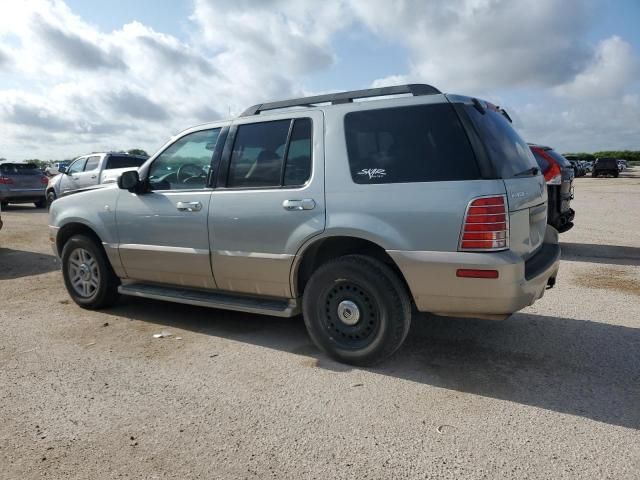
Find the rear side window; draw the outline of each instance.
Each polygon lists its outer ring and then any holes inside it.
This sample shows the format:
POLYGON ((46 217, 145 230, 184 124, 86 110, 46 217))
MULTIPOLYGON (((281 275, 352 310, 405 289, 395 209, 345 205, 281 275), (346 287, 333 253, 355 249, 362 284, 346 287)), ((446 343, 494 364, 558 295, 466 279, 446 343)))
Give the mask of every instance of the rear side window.
POLYGON ((309 179, 311 170, 311 120, 306 118, 291 120, 282 120, 240 125, 237 132, 231 157, 227 182, 227 186, 231 188, 245 188, 292 186, 302 185, 309 179))
POLYGON ((436 104, 350 112, 345 117, 345 129, 348 157, 353 181, 358 184, 369 184, 467 180, 480 178, 480 172, 468 138, 451 104, 436 104))
POLYGON ((99 156, 90 156, 92 157, 88 157, 84 170, 84 171, 88 172, 97 169, 99 164, 100 158, 99 156))
MULTIPOLYGON (((498 173, 501 178, 511 178, 517 176, 525 176, 525 172, 537 166, 536 161, 529 147, 513 128, 508 120, 500 113, 487 107, 483 114, 472 106, 467 105, 466 110, 477 128, 487 150, 488 154, 498 173)), ((533 172, 528 175, 534 176, 533 172)))
POLYGON ((112 169, 127 168, 138 167, 142 165, 146 160, 146 159, 136 157, 124 156, 116 156, 112 155, 107 159, 106 170, 112 169))

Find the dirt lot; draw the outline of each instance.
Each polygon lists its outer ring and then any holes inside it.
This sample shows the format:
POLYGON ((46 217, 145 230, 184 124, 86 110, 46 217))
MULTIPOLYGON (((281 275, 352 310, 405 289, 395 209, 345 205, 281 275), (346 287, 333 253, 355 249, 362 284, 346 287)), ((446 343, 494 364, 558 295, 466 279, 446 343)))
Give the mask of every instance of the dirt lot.
POLYGON ((6 225, 0 233, 0 479, 57 478, 515 478, 640 479, 640 168, 617 179, 578 178, 575 189, 576 228, 562 236, 563 261, 557 287, 534 305, 502 323, 418 316, 403 350, 377 369, 354 369, 330 361, 309 342, 301 319, 279 319, 125 298, 117 307, 103 312, 87 312, 70 303, 47 241, 47 214, 30 206, 9 207, 2 215, 6 225), (169 330, 175 337, 154 340, 153 333, 169 330))

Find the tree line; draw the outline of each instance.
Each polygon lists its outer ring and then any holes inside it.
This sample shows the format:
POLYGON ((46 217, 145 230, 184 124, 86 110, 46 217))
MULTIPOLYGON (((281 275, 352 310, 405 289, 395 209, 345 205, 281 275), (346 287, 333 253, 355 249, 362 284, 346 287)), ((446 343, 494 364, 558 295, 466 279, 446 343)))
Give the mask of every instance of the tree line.
POLYGON ((597 158, 608 157, 619 159, 623 159, 629 161, 640 162, 640 151, 622 150, 618 151, 601 151, 590 153, 581 152, 577 153, 563 153, 563 156, 572 159, 592 161, 597 158))
MULTIPOLYGON (((73 157, 66 159, 46 160, 36 159, 38 158, 31 159, 27 159, 23 160, 24 163, 28 163, 37 165, 39 169, 45 168, 54 163, 59 162, 66 162, 70 163, 74 159, 78 157, 73 157)), ((126 151, 114 152, 115 153, 127 153, 131 155, 135 155, 140 156, 149 157, 148 153, 142 149, 131 149, 126 151)), ((0 157, 0 163, 6 161, 6 159, 0 157)))

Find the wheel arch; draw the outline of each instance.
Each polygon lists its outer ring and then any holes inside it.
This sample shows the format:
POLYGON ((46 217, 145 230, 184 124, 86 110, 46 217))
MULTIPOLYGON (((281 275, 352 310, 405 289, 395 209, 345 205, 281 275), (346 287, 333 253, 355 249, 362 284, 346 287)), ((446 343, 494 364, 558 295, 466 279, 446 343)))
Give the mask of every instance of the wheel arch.
POLYGON ((302 296, 305 287, 312 274, 319 266, 328 261, 345 255, 356 254, 368 256, 380 261, 393 269, 405 287, 413 301, 411 290, 400 268, 384 248, 374 241, 360 237, 348 235, 331 235, 314 239, 301 248, 294 260, 291 273, 291 285, 293 296, 298 297, 302 296))
POLYGON ((60 256, 65 244, 74 235, 82 234, 94 240, 98 246, 104 250, 102 240, 93 228, 81 222, 71 222, 62 226, 59 230, 56 236, 56 250, 60 256))

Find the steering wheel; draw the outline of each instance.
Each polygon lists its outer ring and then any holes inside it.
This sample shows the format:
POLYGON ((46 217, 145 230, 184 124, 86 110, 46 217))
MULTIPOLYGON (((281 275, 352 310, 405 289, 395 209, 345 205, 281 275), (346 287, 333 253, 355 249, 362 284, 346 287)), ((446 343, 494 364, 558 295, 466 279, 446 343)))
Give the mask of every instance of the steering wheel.
POLYGON ((179 183, 185 183, 189 178, 198 177, 202 176, 204 170, 199 166, 195 164, 182 164, 178 169, 176 173, 177 181, 179 183))

